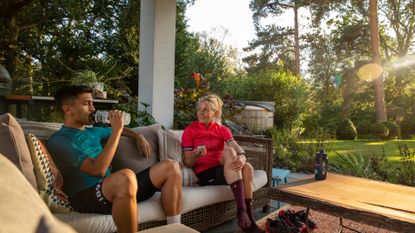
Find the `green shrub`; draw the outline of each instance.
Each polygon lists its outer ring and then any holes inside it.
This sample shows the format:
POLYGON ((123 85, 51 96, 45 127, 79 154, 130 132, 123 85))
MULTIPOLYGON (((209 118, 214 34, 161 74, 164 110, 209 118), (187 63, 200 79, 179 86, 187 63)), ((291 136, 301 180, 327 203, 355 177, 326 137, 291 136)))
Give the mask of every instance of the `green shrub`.
POLYGON ((348 174, 354 176, 362 177, 364 178, 375 179, 378 177, 374 169, 373 168, 373 159, 372 161, 373 156, 369 156, 358 153, 350 153, 340 154, 336 152, 337 156, 338 161, 339 159, 340 165, 340 172, 348 174))
POLYGON ((374 123, 371 128, 372 134, 374 136, 379 139, 387 139, 389 134, 389 129, 382 123, 374 123))
POLYGON ((403 120, 400 124, 401 132, 401 137, 404 138, 408 139, 412 137, 412 136, 415 132, 415 117, 412 116, 412 117, 407 118, 403 120))
POLYGON ((258 74, 250 74, 246 76, 226 78, 221 81, 221 89, 217 92, 223 96, 230 95, 239 100, 260 101, 266 101, 275 102, 274 125, 280 129, 284 128, 291 129, 301 125, 305 113, 312 103, 308 100, 310 93, 308 83, 294 75, 283 70, 265 70, 258 74))
POLYGON ((357 136, 357 132, 355 127, 353 123, 350 119, 346 118, 339 122, 339 123, 336 130, 336 138, 340 140, 355 140, 357 136))
POLYGON ((365 119, 363 120, 361 120, 356 123, 356 127, 359 137, 364 136, 370 135, 371 133, 371 127, 372 123, 369 120, 365 119))
POLYGON ((387 139, 394 139, 399 137, 400 135, 400 131, 401 131, 399 126, 396 122, 392 121, 388 121, 381 124, 383 124, 388 128, 389 132, 387 139))
POLYGON ((303 147, 299 142, 299 132, 295 130, 290 130, 284 129, 278 130, 274 127, 272 131, 273 145, 273 166, 286 167, 293 171, 298 172, 306 172, 310 173, 313 171, 314 157, 316 150, 310 151, 313 147, 307 148, 303 147))

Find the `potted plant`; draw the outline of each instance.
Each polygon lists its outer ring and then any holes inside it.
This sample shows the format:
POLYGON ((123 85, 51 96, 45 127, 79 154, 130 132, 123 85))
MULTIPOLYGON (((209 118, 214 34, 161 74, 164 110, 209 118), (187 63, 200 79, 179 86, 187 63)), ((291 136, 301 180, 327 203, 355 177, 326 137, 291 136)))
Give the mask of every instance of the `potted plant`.
POLYGON ((97 98, 106 99, 107 93, 104 89, 105 85, 103 81, 102 82, 102 77, 98 77, 96 73, 94 71, 90 70, 82 70, 84 71, 79 71, 75 72, 75 74, 72 79, 72 85, 85 85, 89 86, 94 89, 93 90, 93 94, 94 98, 97 98))

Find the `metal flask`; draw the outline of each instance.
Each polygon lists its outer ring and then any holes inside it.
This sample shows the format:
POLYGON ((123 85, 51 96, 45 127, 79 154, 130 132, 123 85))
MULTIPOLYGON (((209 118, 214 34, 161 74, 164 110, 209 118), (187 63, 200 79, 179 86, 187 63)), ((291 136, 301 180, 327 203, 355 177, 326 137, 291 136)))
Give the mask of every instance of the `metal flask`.
POLYGON ((328 161, 328 157, 326 153, 325 154, 324 149, 320 149, 320 151, 316 153, 314 169, 315 180, 325 180, 327 177, 328 161))

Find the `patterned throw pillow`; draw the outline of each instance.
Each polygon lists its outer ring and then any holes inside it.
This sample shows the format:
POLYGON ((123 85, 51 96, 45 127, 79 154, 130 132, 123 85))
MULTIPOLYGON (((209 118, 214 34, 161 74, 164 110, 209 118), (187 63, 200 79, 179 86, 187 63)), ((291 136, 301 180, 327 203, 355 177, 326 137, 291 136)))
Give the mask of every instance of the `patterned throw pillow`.
POLYGON ((184 163, 181 163, 182 179, 182 185, 185 186, 198 186, 199 184, 199 180, 197 176, 195 174, 192 168, 187 167, 184 163))
POLYGON ((27 143, 29 147, 35 172, 36 179, 40 196, 45 202, 49 208, 53 213, 65 213, 71 211, 70 202, 69 204, 68 197, 62 192, 63 184, 63 179, 58 169, 54 163, 47 149, 43 143, 33 134, 28 134, 26 137, 27 143))

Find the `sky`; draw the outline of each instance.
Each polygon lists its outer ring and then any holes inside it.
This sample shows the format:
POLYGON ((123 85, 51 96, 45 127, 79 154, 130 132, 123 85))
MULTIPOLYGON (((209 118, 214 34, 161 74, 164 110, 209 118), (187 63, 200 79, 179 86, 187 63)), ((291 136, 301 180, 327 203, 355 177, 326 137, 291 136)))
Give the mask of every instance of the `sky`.
POLYGON ((216 38, 224 41, 224 43, 233 47, 238 48, 239 51, 242 51, 242 48, 247 46, 249 41, 255 38, 255 32, 252 19, 252 13, 249 7, 250 0, 196 0, 194 5, 187 9, 186 14, 190 31, 195 32, 207 32, 216 38), (229 30, 227 34, 223 34, 225 30, 229 30))
MULTIPOLYGON (((237 48, 239 52, 243 54, 242 48, 247 47, 249 42, 255 38, 255 30, 253 25, 252 14, 249 5, 251 0, 196 0, 194 5, 187 8, 186 17, 188 21, 189 30, 193 32, 208 32, 209 35, 224 42, 224 44, 237 48)), ((278 17, 271 17, 261 22, 267 24, 271 22, 277 22, 279 26, 292 26, 293 22, 293 15, 292 11, 288 11, 288 12, 278 17)), ((300 11, 300 15, 306 16, 307 14, 300 11)))

